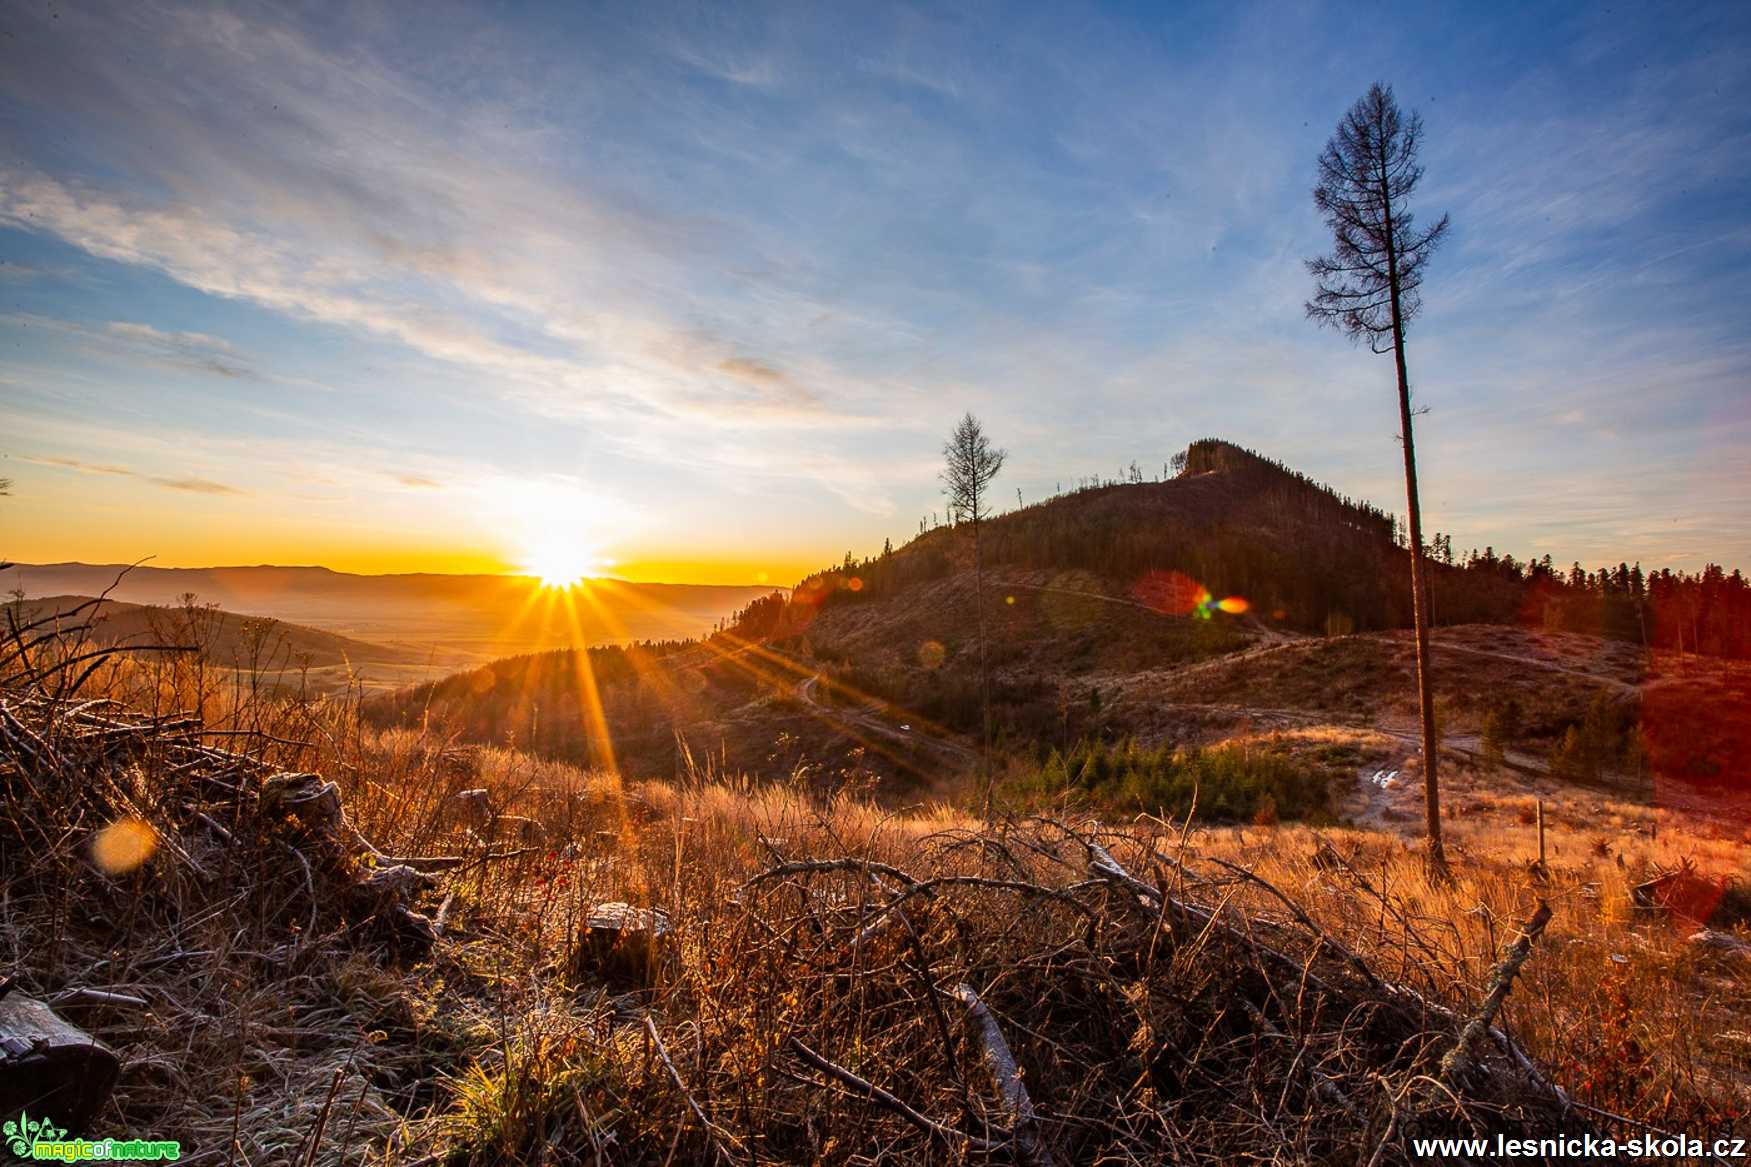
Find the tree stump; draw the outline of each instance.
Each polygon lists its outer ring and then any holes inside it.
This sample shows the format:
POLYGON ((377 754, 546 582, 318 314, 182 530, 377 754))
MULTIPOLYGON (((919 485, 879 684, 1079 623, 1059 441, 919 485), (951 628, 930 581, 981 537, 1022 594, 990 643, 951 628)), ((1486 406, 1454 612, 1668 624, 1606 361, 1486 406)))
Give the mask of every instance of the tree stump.
POLYGON ((637 908, 624 902, 609 902, 592 907, 574 946, 572 962, 574 975, 589 977, 600 982, 612 991, 622 992, 652 988, 657 984, 672 948, 673 937, 668 919, 661 911, 637 908))
POLYGON ((15 1122, 21 1114, 47 1119, 75 1134, 82 1132, 109 1097, 121 1070, 116 1054, 82 1030, 62 1019, 42 1002, 15 992, 0 998, 0 1115, 15 1122))
POLYGON ((1726 891, 1724 884, 1704 877, 1696 872, 1688 859, 1675 869, 1663 872, 1631 889, 1632 901, 1640 907, 1661 910, 1705 926, 1711 923, 1726 891))

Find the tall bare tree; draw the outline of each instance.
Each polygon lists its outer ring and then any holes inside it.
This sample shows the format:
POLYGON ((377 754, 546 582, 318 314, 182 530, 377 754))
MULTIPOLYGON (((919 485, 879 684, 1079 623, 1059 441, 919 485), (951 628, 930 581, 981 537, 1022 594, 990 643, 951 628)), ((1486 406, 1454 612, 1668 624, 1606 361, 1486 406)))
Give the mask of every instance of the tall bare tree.
POLYGON ((1005 461, 1006 451, 993 446, 978 420, 970 412, 964 415, 943 447, 945 467, 941 475, 950 513, 958 515, 959 523, 971 525, 975 554, 975 605, 980 657, 981 715, 981 780, 985 814, 989 818, 992 798, 992 774, 990 762, 991 714, 983 599, 981 523, 989 514, 989 488, 1005 461))
POLYGON ((1390 351, 1395 356, 1402 444, 1407 494, 1412 587, 1429 855, 1432 868, 1443 876, 1447 870, 1442 839, 1437 764, 1438 746, 1430 671, 1429 606, 1412 427, 1413 417, 1404 341, 1407 324, 1420 311, 1423 269, 1449 229, 1448 216, 1419 230, 1408 204, 1424 173, 1418 160, 1423 126, 1417 114, 1402 114, 1390 87, 1377 82, 1345 115, 1318 158, 1314 201, 1334 235, 1334 251, 1306 262, 1315 282, 1315 297, 1305 305, 1308 318, 1336 329, 1380 355, 1390 351))

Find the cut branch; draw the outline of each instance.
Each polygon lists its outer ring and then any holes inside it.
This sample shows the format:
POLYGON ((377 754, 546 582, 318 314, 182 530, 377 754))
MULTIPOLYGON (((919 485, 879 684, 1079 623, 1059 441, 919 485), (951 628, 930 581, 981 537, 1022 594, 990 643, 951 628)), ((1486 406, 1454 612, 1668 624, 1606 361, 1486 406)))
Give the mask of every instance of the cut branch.
POLYGON ((875 1102, 894 1113, 919 1130, 952 1146, 961 1145, 987 1152, 994 1150, 998 1144, 965 1133, 928 1118, 888 1091, 827 1059, 793 1036, 788 1041, 789 1048, 809 1065, 865 1098, 875 1102))
POLYGON ((1039 1137, 1039 1124, 1018 1064, 993 1015, 973 987, 964 983, 956 986, 953 994, 966 1008, 971 1019, 978 1030, 985 1054, 985 1059, 1003 1099, 1008 1118, 1013 1127, 1017 1154, 1021 1161, 1041 1167, 1052 1167, 1052 1156, 1039 1137))
POLYGON ((1545 928, 1552 915, 1549 905, 1541 900, 1536 911, 1523 927, 1519 937, 1495 969, 1489 991, 1479 1011, 1467 1021, 1454 1048, 1444 1057, 1440 1070, 1440 1081, 1450 1089, 1465 1075, 1471 1064, 1470 1049, 1478 1039, 1491 1030, 1495 1018, 1510 991, 1515 978, 1530 955, 1533 943, 1545 928))

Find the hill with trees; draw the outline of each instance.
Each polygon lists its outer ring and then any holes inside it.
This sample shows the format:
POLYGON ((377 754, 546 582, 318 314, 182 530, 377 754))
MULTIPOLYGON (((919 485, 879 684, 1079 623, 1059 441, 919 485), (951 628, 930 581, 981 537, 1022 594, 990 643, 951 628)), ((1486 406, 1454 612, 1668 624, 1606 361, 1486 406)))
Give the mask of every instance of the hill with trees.
MULTIPOLYGON (((1399 568, 1406 545, 1404 526, 1394 515, 1320 484, 1275 460, 1216 438, 1195 441, 1171 462, 1175 475, 1163 481, 1100 481, 985 521, 983 559, 994 568, 1082 572, 1141 602, 1190 610, 1189 596, 1240 597, 1253 621, 1291 631, 1328 634, 1406 628, 1411 624, 1410 582, 1399 568)), ((1557 568, 1550 555, 1518 557, 1488 547, 1456 556, 1451 536, 1436 532, 1429 540, 1433 616, 1437 625, 1496 623, 1587 633, 1673 651, 1742 658, 1751 654, 1751 584, 1741 571, 1710 565, 1701 572, 1645 571, 1638 565, 1557 568)), ((765 596, 741 612, 733 626, 750 635, 795 635, 832 607, 876 602, 968 568, 971 552, 954 525, 943 525, 877 557, 846 560, 801 582, 789 599, 765 596)))
MULTIPOLYGON (((817 776, 879 779, 901 793, 972 771, 984 731, 982 680, 989 672, 991 743, 998 767, 1032 767, 1098 742, 1212 746, 1259 726, 1403 723, 1411 607, 1401 527, 1391 514, 1340 494, 1277 462, 1223 441, 1194 442, 1164 481, 1090 482, 1056 498, 983 520, 985 639, 982 669, 971 531, 940 525, 877 557, 846 560, 745 606, 725 629, 705 639, 527 654, 371 701, 367 714, 380 723, 440 725, 467 741, 520 744, 547 756, 615 764, 635 775, 684 773, 692 763, 779 777, 801 766, 817 776)), ((1659 721, 1592 747, 1596 695, 1614 701, 1654 678, 1649 649, 1743 653, 1747 613, 1744 577, 1715 569, 1693 576, 1610 568, 1559 575, 1547 561, 1483 551, 1455 557, 1448 536, 1435 534, 1430 549, 1438 697, 1448 728, 1475 746, 1484 720, 1521 709, 1509 746, 1541 760, 1563 748, 1570 729, 1601 766, 1637 770, 1648 757, 1691 779, 1730 770, 1747 745, 1725 727, 1731 708, 1694 712, 1713 729, 1675 736, 1665 693, 1694 697, 1718 670, 1706 663, 1685 683, 1650 687, 1646 699, 1606 711, 1625 726, 1642 712, 1659 721), (1711 744, 1681 759, 1677 738, 1711 744)))

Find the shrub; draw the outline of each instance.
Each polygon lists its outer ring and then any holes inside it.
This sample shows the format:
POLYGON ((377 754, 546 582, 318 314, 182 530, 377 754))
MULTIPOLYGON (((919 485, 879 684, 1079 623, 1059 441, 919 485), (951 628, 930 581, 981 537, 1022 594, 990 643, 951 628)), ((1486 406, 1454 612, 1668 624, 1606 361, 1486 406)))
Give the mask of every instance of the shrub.
POLYGON ((1640 766, 1642 750, 1634 709, 1613 701, 1608 694, 1598 693, 1590 704, 1582 721, 1569 725, 1550 753, 1550 769, 1555 776, 1571 780, 1588 781, 1597 779, 1606 771, 1612 769, 1636 769, 1640 766))
POLYGON ((1032 805, 1068 795, 1080 797, 1106 809, 1179 816, 1195 808, 1200 819, 1271 824, 1282 818, 1329 821, 1333 813, 1328 772, 1304 760, 1258 746, 1230 744, 1210 748, 1159 746, 1146 748, 1128 740, 1113 744, 1086 740, 1065 751, 1053 751, 1042 765, 1013 782, 1009 793, 1032 805))
POLYGON ((1505 750, 1519 739, 1524 731, 1524 721, 1521 709, 1516 699, 1511 698, 1490 707, 1485 714, 1482 725, 1482 750, 1486 762, 1493 766, 1501 766, 1505 759, 1505 750))

